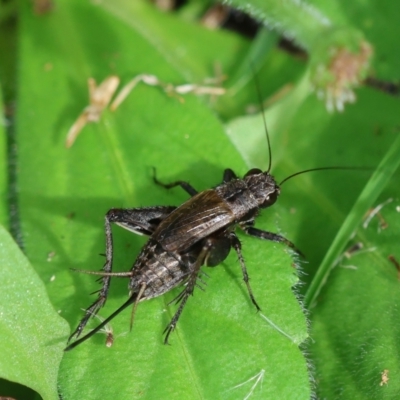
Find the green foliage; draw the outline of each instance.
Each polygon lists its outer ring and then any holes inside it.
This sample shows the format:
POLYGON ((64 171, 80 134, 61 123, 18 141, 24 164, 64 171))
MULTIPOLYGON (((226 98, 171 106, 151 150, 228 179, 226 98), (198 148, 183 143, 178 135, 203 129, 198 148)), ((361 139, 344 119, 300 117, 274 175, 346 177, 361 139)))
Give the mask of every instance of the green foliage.
MULTIPOLYGON (((396 246, 399 225, 397 171, 400 150, 395 129, 399 122, 398 100, 370 88, 357 90, 357 102, 340 114, 328 114, 323 103, 310 93, 311 64, 296 59, 276 47, 280 32, 261 31, 254 42, 224 30, 209 31, 195 22, 203 3, 193 1, 175 13, 163 13, 144 1, 97 1, 59 0, 49 14, 33 15, 30 2, 19 3, 16 132, 18 153, 16 198, 25 252, 36 273, 31 272, 20 254, 21 270, 6 267, 10 278, 9 295, 2 294, 2 308, 14 310, 16 296, 29 303, 16 309, 19 340, 5 335, 14 325, 3 326, 2 345, 18 363, 35 362, 35 375, 26 375, 23 369, 2 368, 0 377, 35 389, 45 400, 57 397, 57 388, 64 399, 132 398, 217 399, 260 398, 309 399, 315 389, 320 398, 392 398, 400 389, 394 377, 400 373, 397 355, 399 334, 395 322, 400 299, 396 268, 387 260, 389 253, 400 259, 396 246), (260 103, 253 80, 256 72, 262 93, 270 99, 266 118, 271 139, 273 172, 278 182, 296 171, 323 166, 369 166, 372 170, 315 172, 285 181, 279 201, 256 221, 260 228, 284 234, 306 254, 307 263, 299 259, 304 285, 300 289, 310 309, 312 341, 308 337, 306 317, 292 289, 298 281, 291 254, 282 246, 242 236, 244 254, 254 294, 263 311, 257 315, 243 284, 240 267, 233 253, 220 268, 207 269, 207 292, 195 291, 170 339, 171 346, 163 346, 162 332, 177 306, 167 304, 179 293, 179 288, 164 296, 139 304, 132 333, 128 332, 130 313, 125 311, 111 323, 116 342, 110 349, 105 346, 105 335, 99 334, 70 352, 62 353, 68 335, 55 310, 74 329, 98 287, 92 276, 71 272, 70 267, 98 271, 104 261, 98 254, 104 252, 103 216, 109 208, 181 204, 188 196, 180 190, 154 187, 150 167, 155 166, 161 181, 187 180, 200 191, 220 183, 223 169, 229 167, 242 176, 250 167, 268 168, 267 147, 261 115, 245 116, 246 106, 260 103), (97 124, 87 124, 70 150, 64 144, 68 130, 88 102, 86 79, 93 77, 99 83, 113 73, 125 84, 138 74, 149 73, 174 84, 197 83, 213 75, 216 63, 228 77, 226 95, 216 100, 185 94, 183 102, 158 88, 139 84, 116 112, 105 111, 97 124), (381 212, 389 226, 378 234, 376 216, 365 230, 361 221, 368 208, 390 199, 381 212), (341 257, 346 247, 360 241, 369 252, 355 254, 348 260, 341 257), (27 357, 38 340, 46 361, 27 357), (43 298, 49 297, 51 304, 35 304, 35 295, 26 298, 27 289, 43 298), (290 90, 280 101, 271 98, 287 84, 290 90), (29 320, 42 323, 33 340, 29 320), (389 382, 381 384, 383 370, 388 370, 389 382)), ((373 3, 330 8, 315 1, 312 6, 335 23, 344 25, 352 32, 362 32, 375 49, 374 69, 386 79, 397 78, 398 54, 378 32, 383 22, 395 24, 394 4, 379 8, 373 3), (365 20, 354 19, 359 11, 365 20)), ((115 271, 128 271, 146 240, 115 227, 115 271)), ((281 11, 300 42, 319 35, 318 23, 285 14, 276 0, 275 22, 280 22, 281 11)), ((128 294, 126 279, 114 280, 106 306, 98 313, 104 318, 124 302, 128 294)), ((2 260, 11 259, 9 253, 19 254, 4 233, 2 260)), ((265 16, 262 1, 249 1, 254 16, 265 16)), ((2 164, 1 190, 6 193, 6 163, 2 164)), ((95 318, 88 329, 99 322, 95 318)))
POLYGON ((57 399, 57 378, 58 372, 56 366, 61 362, 64 339, 68 332, 67 322, 59 317, 50 302, 43 282, 4 228, 0 226, 0 257, 2 261, 2 277, 0 285, 2 300, 0 307, 1 322, 0 329, 2 340, 2 355, 0 363, 0 376, 5 379, 23 384, 37 391, 45 399, 57 399))
MULTIPOLYGON (((6 226, 8 223, 7 209, 5 200, 7 195, 7 165, 5 161, 6 159, 6 133, 4 128, 4 124, 0 124, 0 150, 2 157, 0 158, 4 160, 0 165, 0 198, 4 200, 0 202, 0 223, 6 226)), ((2 98, 2 93, 0 89, 0 115, 4 115, 3 105, 2 98)))

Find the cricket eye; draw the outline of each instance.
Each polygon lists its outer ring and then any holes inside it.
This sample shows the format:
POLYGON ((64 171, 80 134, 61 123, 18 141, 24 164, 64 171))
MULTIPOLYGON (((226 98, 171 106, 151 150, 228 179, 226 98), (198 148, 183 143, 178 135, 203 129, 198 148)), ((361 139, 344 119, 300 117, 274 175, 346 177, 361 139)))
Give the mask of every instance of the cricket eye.
POLYGON ((254 175, 262 173, 262 171, 260 169, 254 168, 250 170, 245 174, 245 177, 247 177, 251 175, 254 175))
POLYGON ((274 204, 277 200, 279 194, 279 190, 275 190, 267 196, 264 202, 261 207, 268 207, 274 204))

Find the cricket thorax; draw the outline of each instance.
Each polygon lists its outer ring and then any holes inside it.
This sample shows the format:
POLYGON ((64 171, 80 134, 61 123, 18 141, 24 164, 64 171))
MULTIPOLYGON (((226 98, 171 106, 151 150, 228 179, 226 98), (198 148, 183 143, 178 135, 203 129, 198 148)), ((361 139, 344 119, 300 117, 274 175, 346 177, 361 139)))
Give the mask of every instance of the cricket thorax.
POLYGON ((237 220, 248 214, 253 210, 256 210, 270 206, 275 202, 279 193, 279 188, 274 179, 271 175, 260 170, 250 170, 243 179, 236 179, 224 184, 218 186, 214 189, 220 197, 229 205, 237 220))

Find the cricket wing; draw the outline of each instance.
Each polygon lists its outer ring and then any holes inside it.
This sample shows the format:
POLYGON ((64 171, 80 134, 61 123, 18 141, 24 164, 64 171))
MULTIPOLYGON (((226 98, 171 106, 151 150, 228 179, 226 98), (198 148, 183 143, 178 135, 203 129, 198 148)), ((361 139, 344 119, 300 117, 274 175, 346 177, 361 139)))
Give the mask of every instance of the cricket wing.
POLYGON ((164 219, 151 237, 160 243, 166 251, 181 251, 187 249, 193 244, 220 229, 228 226, 234 222, 234 217, 231 210, 215 191, 211 189, 197 194, 179 207, 164 219))

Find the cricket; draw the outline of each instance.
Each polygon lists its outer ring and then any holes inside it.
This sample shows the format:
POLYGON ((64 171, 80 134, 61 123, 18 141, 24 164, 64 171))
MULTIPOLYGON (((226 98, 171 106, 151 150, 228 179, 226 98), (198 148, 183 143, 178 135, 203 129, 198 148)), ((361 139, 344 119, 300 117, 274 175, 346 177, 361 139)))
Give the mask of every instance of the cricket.
MULTIPOLYGON (((274 205, 280 194, 281 186, 291 178, 312 171, 335 169, 358 169, 360 168, 332 166, 308 169, 292 174, 278 183, 270 173, 272 162, 271 146, 265 116, 262 111, 263 122, 268 148, 268 167, 266 171, 254 168, 249 170, 241 179, 230 168, 224 170, 222 183, 213 188, 199 192, 186 181, 177 181, 166 184, 159 181, 153 168, 153 179, 156 184, 168 189, 179 186, 191 197, 179 206, 162 206, 122 209, 115 208, 108 211, 105 217, 106 260, 102 271, 75 270, 77 271, 100 276, 102 284, 95 302, 87 308, 84 316, 68 341, 75 340, 66 347, 65 351, 71 350, 101 330, 114 318, 129 306, 133 306, 130 325, 132 329, 134 314, 139 303, 162 295, 178 286, 183 286, 182 290, 171 303, 177 304, 178 308, 164 331, 164 343, 167 344, 171 333, 175 328, 188 300, 196 287, 201 287, 201 266, 214 267, 222 263, 233 248, 237 255, 250 299, 259 312, 260 308, 252 291, 240 241, 236 233, 237 228, 255 238, 282 243, 301 255, 293 243, 279 234, 262 230, 255 227, 255 222, 261 211, 274 205), (130 271, 122 272, 113 272, 113 246, 112 223, 137 234, 148 236, 148 240, 140 252, 130 271), (129 279, 129 297, 123 304, 95 328, 85 335, 80 337, 90 318, 96 315, 106 302, 112 277, 124 277, 129 279)), ((256 84, 260 102, 261 98, 260 87, 256 84)))

